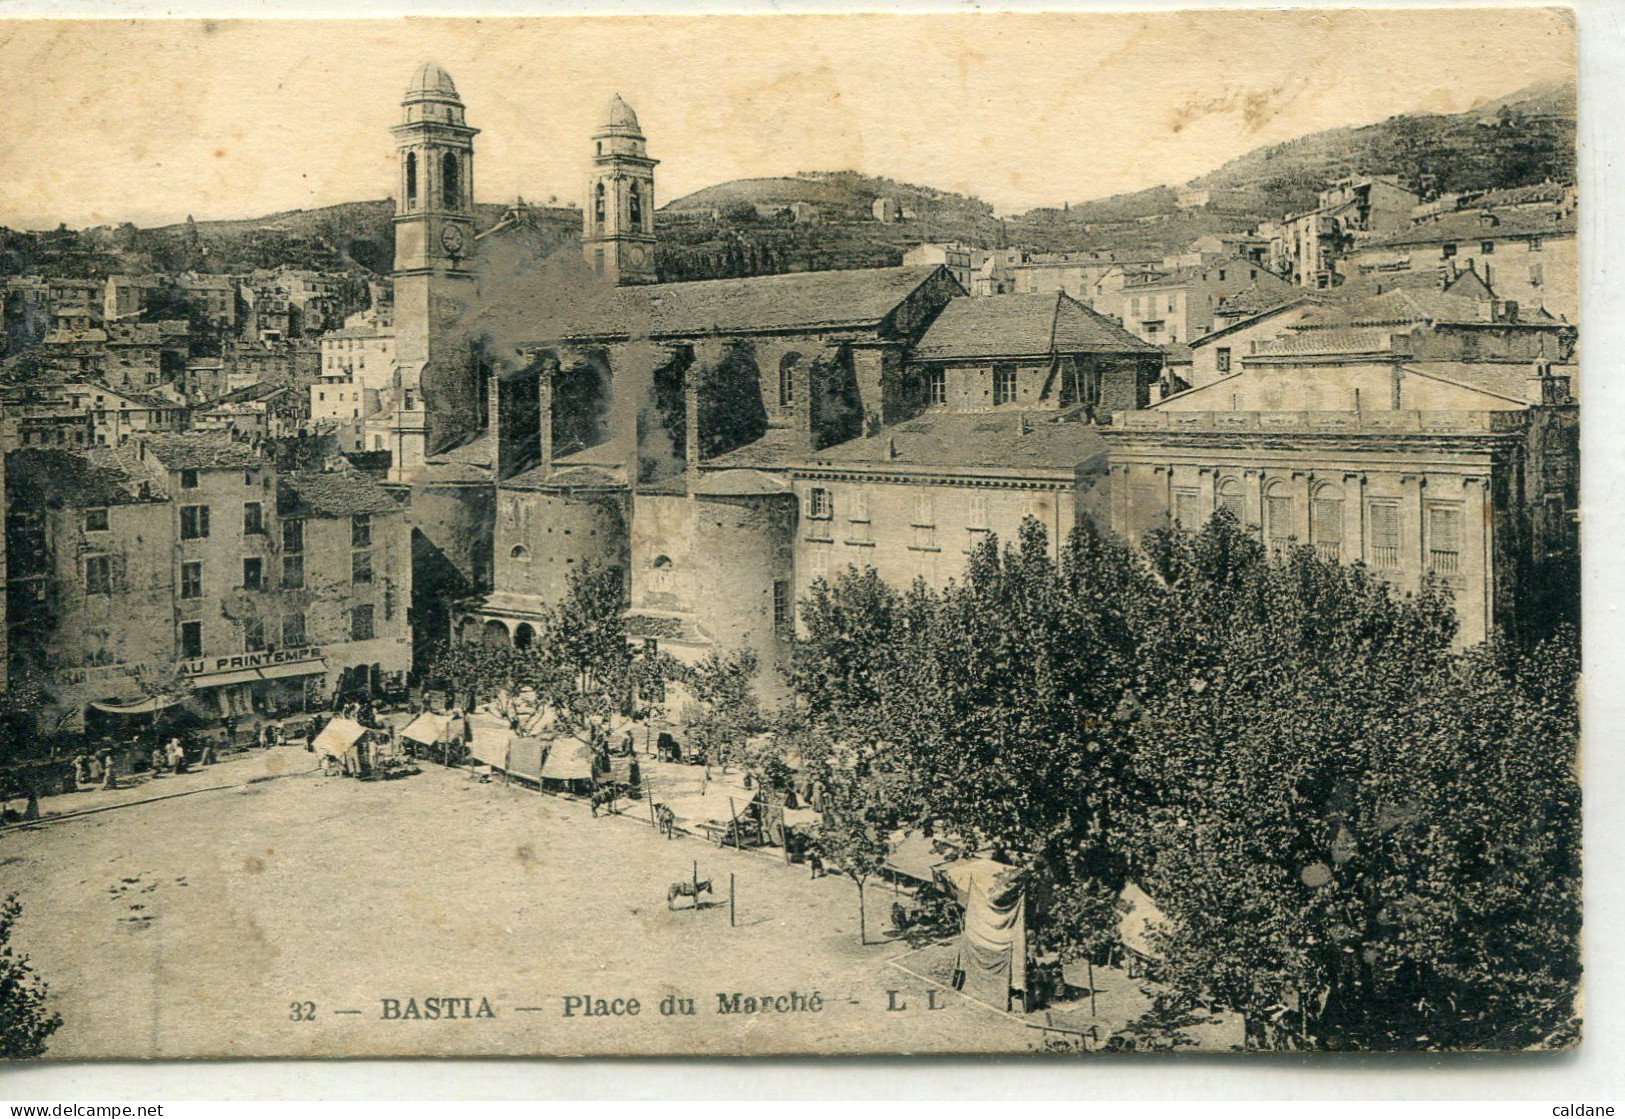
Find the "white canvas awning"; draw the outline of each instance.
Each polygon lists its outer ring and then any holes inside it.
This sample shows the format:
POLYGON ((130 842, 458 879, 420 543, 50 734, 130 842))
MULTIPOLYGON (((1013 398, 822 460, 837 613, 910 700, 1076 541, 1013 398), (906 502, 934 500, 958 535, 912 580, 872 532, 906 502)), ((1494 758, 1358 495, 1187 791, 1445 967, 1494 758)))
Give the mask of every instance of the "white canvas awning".
POLYGON ((179 702, 178 696, 161 695, 123 703, 108 701, 93 701, 90 706, 104 713, 122 715, 149 714, 169 707, 179 702))
POLYGON ((312 743, 312 748, 318 756, 332 755, 337 756, 348 752, 367 732, 365 728, 355 721, 344 718, 335 718, 326 725, 312 743))
POLYGON ((549 749, 540 774, 543 779, 564 781, 589 780, 593 779, 593 751, 590 745, 571 735, 556 738, 549 749))
POLYGON ((434 745, 451 739, 449 729, 451 721, 449 716, 436 714, 432 712, 424 712, 399 733, 402 738, 428 745, 434 745))

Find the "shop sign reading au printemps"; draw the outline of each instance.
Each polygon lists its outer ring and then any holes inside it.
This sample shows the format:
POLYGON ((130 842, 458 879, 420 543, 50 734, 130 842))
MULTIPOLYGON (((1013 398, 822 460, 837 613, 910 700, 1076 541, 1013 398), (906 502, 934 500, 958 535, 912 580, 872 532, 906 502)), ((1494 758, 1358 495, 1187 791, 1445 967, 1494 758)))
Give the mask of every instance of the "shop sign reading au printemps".
POLYGON ((301 647, 240 654, 226 657, 208 658, 179 662, 176 669, 182 676, 195 677, 229 671, 267 667, 275 665, 322 659, 323 652, 319 646, 301 647))

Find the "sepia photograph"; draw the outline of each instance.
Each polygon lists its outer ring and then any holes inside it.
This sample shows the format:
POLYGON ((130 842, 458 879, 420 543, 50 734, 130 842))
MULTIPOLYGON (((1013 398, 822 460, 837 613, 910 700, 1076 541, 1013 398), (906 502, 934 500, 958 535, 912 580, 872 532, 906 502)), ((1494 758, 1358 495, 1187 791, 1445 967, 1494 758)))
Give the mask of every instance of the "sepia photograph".
POLYGON ((1585 1035, 1580 783, 1580 225, 1576 14, 1566 7, 445 18, 0 20, 0 574, 0 1058, 60 1060, 318 1057, 1084 1055, 1568 1051, 1585 1035))

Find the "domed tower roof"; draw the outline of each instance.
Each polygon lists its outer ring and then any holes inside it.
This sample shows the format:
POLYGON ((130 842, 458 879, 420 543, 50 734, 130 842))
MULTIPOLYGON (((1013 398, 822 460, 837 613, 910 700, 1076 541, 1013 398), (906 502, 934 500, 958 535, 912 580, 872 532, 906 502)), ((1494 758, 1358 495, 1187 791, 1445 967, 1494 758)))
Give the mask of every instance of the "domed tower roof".
POLYGON ((417 70, 406 91, 405 100, 410 101, 429 99, 459 101, 459 96, 456 87, 449 73, 437 64, 432 62, 425 62, 417 70))
POLYGON ((600 127, 600 132, 641 135, 640 126, 636 113, 617 92, 608 105, 603 123, 600 127))

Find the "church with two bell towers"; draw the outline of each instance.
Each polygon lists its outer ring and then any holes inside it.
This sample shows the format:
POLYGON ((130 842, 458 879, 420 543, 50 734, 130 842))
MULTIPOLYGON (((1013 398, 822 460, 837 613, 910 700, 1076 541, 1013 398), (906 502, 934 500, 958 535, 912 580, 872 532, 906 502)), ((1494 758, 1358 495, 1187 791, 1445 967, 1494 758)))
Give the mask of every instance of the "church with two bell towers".
MULTIPOLYGON (((485 394, 477 349, 467 326, 478 314, 482 299, 500 298, 503 292, 481 293, 477 251, 487 231, 477 230, 474 194, 474 137, 481 131, 467 123, 463 102, 449 73, 432 62, 417 69, 402 101, 403 121, 391 129, 396 143, 399 176, 394 219, 395 250, 393 275, 396 366, 384 424, 396 457, 391 477, 408 482, 425 462, 472 440, 487 424, 485 394)), ((592 137, 594 170, 584 203, 581 239, 585 261, 606 285, 650 284, 656 281, 654 161, 634 111, 617 93, 592 137)))

